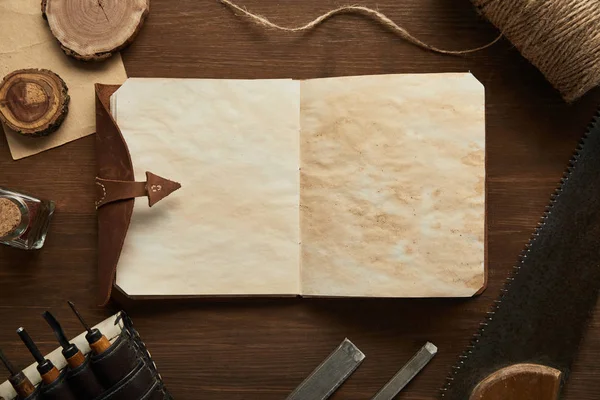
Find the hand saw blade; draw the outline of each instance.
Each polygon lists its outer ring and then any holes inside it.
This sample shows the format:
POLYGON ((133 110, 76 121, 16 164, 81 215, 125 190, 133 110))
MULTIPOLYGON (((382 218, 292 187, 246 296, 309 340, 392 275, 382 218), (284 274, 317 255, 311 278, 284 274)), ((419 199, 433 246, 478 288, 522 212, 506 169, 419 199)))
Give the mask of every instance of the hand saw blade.
POLYGON ((448 378, 446 384, 441 390, 443 400, 468 400, 475 386, 486 377, 500 369, 514 364, 527 363, 541 364, 561 371, 561 387, 567 379, 572 362, 580 343, 589 317, 596 303, 600 278, 600 110, 579 144, 563 178, 532 237, 486 319, 448 378))

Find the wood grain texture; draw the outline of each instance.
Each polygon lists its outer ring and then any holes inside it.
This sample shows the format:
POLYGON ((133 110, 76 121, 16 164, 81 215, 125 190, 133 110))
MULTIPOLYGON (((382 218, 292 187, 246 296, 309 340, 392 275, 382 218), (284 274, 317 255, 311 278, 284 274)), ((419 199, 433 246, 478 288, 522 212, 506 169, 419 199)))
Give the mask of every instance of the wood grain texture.
POLYGON ((107 350, 110 346, 111 344, 107 337, 103 335, 100 339, 93 343, 90 343, 90 347, 95 354, 101 354, 107 350))
MULTIPOLYGON (((437 398, 439 387, 482 320, 542 214, 568 160, 600 100, 600 90, 594 90, 574 105, 566 105, 542 76, 505 40, 488 50, 466 57, 441 56, 418 49, 369 21, 351 16, 339 16, 308 34, 285 34, 262 30, 239 18, 215 1, 179 0, 154 0, 147 24, 123 57, 130 77, 298 78, 387 73, 456 72, 471 71, 486 86, 489 287, 479 298, 458 300, 346 299, 293 299, 134 303, 122 301, 153 355, 168 386, 177 400, 282 400, 347 336, 367 355, 363 364, 332 398, 336 400, 363 400, 371 397, 428 339, 438 346, 441 351, 398 398, 420 400, 437 398)), ((29 329, 45 352, 58 346, 39 314, 48 308, 54 311, 70 336, 82 330, 64 303, 67 298, 77 303, 85 318, 96 323, 122 306, 114 303, 107 309, 95 308, 96 227, 94 203, 94 137, 89 137, 36 156, 13 163, 3 136, 0 140, 0 184, 54 199, 58 206, 45 247, 39 252, 27 253, 0 246, 0 345, 17 364, 32 362, 12 329, 22 325, 29 329)), ((470 48, 492 40, 498 32, 476 14, 468 0, 445 2, 434 0, 366 0, 361 3, 378 8, 418 37, 437 46, 455 49, 470 48)), ((597 372, 600 367, 600 313, 595 314, 564 395, 565 400, 593 400, 600 390, 597 372)), ((245 6, 282 24, 303 22, 339 4, 333 0, 280 1, 243 0, 245 6)))
POLYGON ((561 384, 561 372, 553 368, 536 364, 516 364, 496 371, 483 380, 476 386, 471 395, 470 400, 503 400, 507 399, 520 400, 555 400, 558 398, 561 384))
POLYGON ((44 69, 23 69, 9 73, 0 84, 0 121, 17 133, 30 137, 39 136, 45 136, 55 131, 59 128, 67 114, 69 101, 68 89, 62 78, 52 71, 44 69))
POLYGON ((68 362, 69 367, 74 369, 84 364, 85 362, 85 357, 81 351, 78 351, 75 355, 67 359, 67 364, 68 362))
POLYGON ((127 1, 113 0, 42 0, 42 15, 47 21, 51 31, 58 41, 65 54, 82 61, 100 61, 123 49, 133 41, 139 32, 149 11, 149 0, 131 0, 127 1))

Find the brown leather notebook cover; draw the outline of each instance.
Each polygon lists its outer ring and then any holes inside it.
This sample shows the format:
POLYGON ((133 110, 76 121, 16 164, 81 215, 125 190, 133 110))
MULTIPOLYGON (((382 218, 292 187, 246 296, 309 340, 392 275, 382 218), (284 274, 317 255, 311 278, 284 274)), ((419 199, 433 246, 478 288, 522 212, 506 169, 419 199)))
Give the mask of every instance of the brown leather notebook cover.
POLYGON ((110 111, 110 96, 121 86, 96 84, 96 151, 97 161, 96 194, 96 202, 98 221, 98 247, 99 251, 98 260, 98 282, 99 286, 98 299, 101 305, 107 304, 110 298, 115 278, 116 270, 129 225, 136 197, 148 197, 150 207, 182 186, 180 184, 160 177, 150 172, 146 172, 147 182, 135 182, 133 166, 127 145, 110 111))

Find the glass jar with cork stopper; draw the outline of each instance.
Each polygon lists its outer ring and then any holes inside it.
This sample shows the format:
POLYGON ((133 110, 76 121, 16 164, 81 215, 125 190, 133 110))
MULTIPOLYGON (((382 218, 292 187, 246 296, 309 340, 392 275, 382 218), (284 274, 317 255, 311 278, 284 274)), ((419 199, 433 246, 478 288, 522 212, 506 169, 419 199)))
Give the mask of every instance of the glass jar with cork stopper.
POLYGON ((0 187, 0 243, 22 249, 38 249, 42 247, 44 243, 50 222, 55 206, 52 201, 42 200, 20 193, 8 190, 0 187))

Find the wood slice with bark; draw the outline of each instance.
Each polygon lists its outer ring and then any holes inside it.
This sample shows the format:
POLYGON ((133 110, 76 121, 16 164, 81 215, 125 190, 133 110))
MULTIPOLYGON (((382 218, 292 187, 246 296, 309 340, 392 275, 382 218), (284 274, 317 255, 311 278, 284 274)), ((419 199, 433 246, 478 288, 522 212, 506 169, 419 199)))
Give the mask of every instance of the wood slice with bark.
POLYGON ((0 84, 0 120, 10 129, 25 136, 45 136, 57 130, 68 113, 69 96, 66 84, 59 76, 51 71, 42 69, 26 69, 15 71, 6 76, 0 84))
POLYGON ((52 33, 59 42, 64 52, 68 55, 80 60, 88 61, 93 60, 97 61, 105 59, 129 45, 137 35, 142 26, 149 11, 149 0, 42 0, 42 14, 47 21, 52 33))

